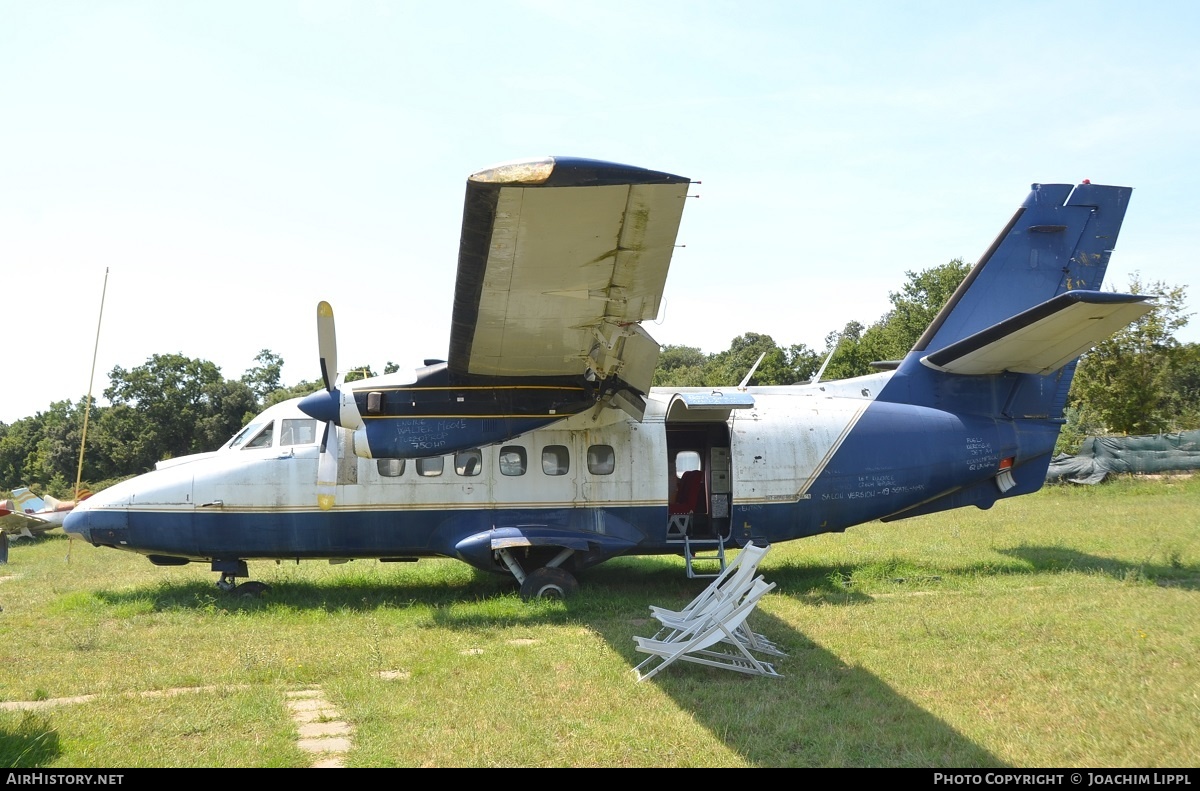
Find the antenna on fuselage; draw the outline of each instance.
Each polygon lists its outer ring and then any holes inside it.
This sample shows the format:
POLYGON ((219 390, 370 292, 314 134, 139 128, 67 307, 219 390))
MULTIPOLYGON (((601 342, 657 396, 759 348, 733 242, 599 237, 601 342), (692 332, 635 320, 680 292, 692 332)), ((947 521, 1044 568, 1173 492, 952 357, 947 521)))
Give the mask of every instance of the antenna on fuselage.
POLYGON ((840 335, 837 343, 836 341, 817 372, 808 384, 817 384, 820 380, 827 366, 836 352, 838 347, 840 344, 840 335))
POLYGON ((754 364, 738 386, 737 390, 744 391, 747 387, 750 379, 765 356, 765 352, 759 354, 759 356, 754 364))

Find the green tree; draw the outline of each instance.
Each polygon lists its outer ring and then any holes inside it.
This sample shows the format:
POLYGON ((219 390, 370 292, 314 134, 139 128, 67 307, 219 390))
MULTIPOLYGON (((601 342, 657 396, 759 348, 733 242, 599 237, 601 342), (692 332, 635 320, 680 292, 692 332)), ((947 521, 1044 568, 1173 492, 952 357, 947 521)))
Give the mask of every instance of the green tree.
POLYGON ((907 280, 898 292, 892 292, 889 296, 892 307, 884 316, 865 329, 856 322, 850 322, 839 336, 827 338, 827 349, 836 341, 836 352, 827 367, 824 379, 848 378, 877 372, 871 362, 900 360, 909 352, 969 272, 971 266, 960 259, 953 259, 948 263, 918 272, 906 271, 907 280))
POLYGON ((36 453, 36 446, 42 435, 42 423, 41 412, 36 415, 20 419, 5 427, 0 437, 0 488, 9 490, 24 485, 35 485, 43 483, 33 477, 37 468, 36 453))
POLYGON ((263 406, 268 407, 293 398, 305 396, 310 394, 318 390, 324 390, 324 385, 321 381, 315 380, 306 380, 292 386, 281 388, 271 393, 267 398, 263 406))
MULTIPOLYGON (((80 470, 80 450, 83 439, 83 419, 86 400, 82 398, 76 403, 65 400, 52 403, 47 410, 38 412, 34 417, 22 419, 0 431, 0 488, 11 489, 25 484, 40 493, 62 498, 72 498, 77 476, 82 475, 81 482, 87 484, 110 476, 113 469, 109 458, 94 447, 94 422, 89 425, 87 444, 80 470)), ((93 402, 91 413, 93 418, 104 411, 93 402)))
POLYGON ((663 346, 651 385, 655 386, 696 387, 705 386, 705 366, 709 358, 699 348, 677 345, 663 346))
POLYGON ((194 426, 193 446, 208 450, 215 450, 221 446, 258 413, 261 403, 254 390, 243 381, 223 380, 207 384, 204 389, 204 398, 209 408, 207 413, 199 418, 194 426))
POLYGON ((1193 407, 1194 403, 1184 403, 1185 394, 1177 388, 1187 386, 1191 357, 1190 350, 1176 341, 1175 333, 1187 324, 1191 314, 1184 314, 1186 287, 1167 285, 1160 281, 1144 284, 1137 273, 1130 276, 1129 293, 1157 295, 1156 307, 1144 316, 1083 355, 1077 367, 1068 404, 1092 416, 1111 433, 1138 435, 1178 430, 1180 417, 1193 407))
POLYGON ((155 354, 144 365, 128 370, 116 365, 109 374, 110 384, 104 394, 114 407, 126 407, 107 421, 106 428, 113 443, 125 445, 124 460, 137 471, 150 469, 158 460, 215 449, 210 443, 215 435, 222 434, 227 439, 240 425, 245 412, 242 397, 249 389, 227 392, 221 386, 224 382, 218 367, 211 362, 175 354, 159 355, 155 354), (220 423, 206 420, 223 414, 228 430, 217 428, 220 423), (224 403, 227 396, 231 399, 231 404, 224 403))
MULTIPOLYGON (((736 386, 750 373, 750 384, 765 386, 792 384, 806 377, 807 372, 798 372, 793 366, 792 354, 779 347, 771 336, 752 332, 734 338, 728 350, 712 356, 706 368, 706 384, 713 386, 736 386)), ((805 347, 792 347, 801 350, 805 347)), ((802 358, 803 352, 797 352, 802 358)))
POLYGON ((1188 343, 1180 346, 1177 353, 1176 362, 1169 383, 1170 390, 1174 393, 1179 405, 1177 418, 1179 431, 1200 428, 1200 343, 1188 343))
POLYGON ((263 349, 256 355, 255 359, 258 365, 247 370, 241 378, 241 382, 248 386, 260 401, 265 400, 269 394, 280 388, 281 369, 284 362, 282 357, 267 349, 263 349))
POLYGON ((826 354, 833 353, 822 375, 822 380, 833 380, 849 378, 873 372, 870 364, 875 358, 866 351, 862 344, 862 337, 866 328, 858 321, 849 321, 841 332, 834 332, 826 336, 826 354))
POLYGON ((351 382, 373 377, 377 375, 369 365, 358 366, 345 370, 344 381, 351 382))
POLYGON ((737 386, 753 368, 750 383, 756 385, 778 385, 793 384, 810 379, 820 365, 821 356, 803 344, 793 345, 785 349, 777 345, 770 336, 757 333, 747 333, 734 339, 727 351, 706 355, 695 347, 669 345, 664 347, 660 355, 653 382, 653 386, 696 387, 737 386), (754 368, 760 354, 763 360, 754 368))

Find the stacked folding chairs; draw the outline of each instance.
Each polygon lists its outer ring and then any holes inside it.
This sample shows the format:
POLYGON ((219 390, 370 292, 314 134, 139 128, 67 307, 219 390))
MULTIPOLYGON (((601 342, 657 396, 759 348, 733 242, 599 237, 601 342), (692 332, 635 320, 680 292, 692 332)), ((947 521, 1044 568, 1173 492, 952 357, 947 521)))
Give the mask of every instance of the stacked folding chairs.
POLYGON ((780 657, 787 656, 775 644, 748 626, 747 619, 762 597, 775 587, 775 583, 767 583, 762 575, 756 575, 758 565, 770 548, 750 543, 746 545, 720 575, 692 601, 679 611, 650 606, 651 613, 662 627, 653 637, 635 637, 636 650, 650 655, 634 668, 639 681, 647 679, 675 661, 689 662, 755 675, 780 677, 772 663, 757 656, 780 657))

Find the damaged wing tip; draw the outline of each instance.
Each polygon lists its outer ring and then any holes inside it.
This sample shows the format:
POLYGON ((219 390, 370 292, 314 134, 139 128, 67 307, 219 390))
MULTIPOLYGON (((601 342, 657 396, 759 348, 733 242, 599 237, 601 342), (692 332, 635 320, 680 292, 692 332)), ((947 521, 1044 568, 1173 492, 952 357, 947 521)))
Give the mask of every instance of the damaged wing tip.
POLYGON ((544 157, 509 161, 497 164, 474 173, 469 177, 469 181, 484 183, 509 184, 542 184, 548 180, 555 168, 555 159, 551 157, 544 157))

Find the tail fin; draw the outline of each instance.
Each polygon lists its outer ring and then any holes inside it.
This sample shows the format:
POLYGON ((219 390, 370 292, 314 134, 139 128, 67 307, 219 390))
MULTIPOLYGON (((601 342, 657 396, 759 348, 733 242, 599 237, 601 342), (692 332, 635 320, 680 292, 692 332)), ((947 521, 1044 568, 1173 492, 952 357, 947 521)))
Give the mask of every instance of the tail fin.
POLYGON ((1084 184, 1075 186, 1063 184, 1033 185, 1025 201, 914 346, 915 353, 936 350, 984 330, 1069 290, 1099 290, 1131 196, 1132 188, 1084 184))
POLYGON ((46 504, 44 500, 34 494, 26 487, 22 487, 12 490, 12 498, 16 506, 17 511, 23 513, 36 513, 46 509, 46 504))
POLYGON ((1147 296, 1099 292, 1131 196, 1132 188, 1085 184, 1034 184, 1028 197, 902 362, 880 398, 944 406, 946 373, 992 380, 975 387, 959 379, 955 393, 975 396, 975 404, 962 404, 968 410, 1008 417, 1060 418, 1078 355, 1152 309, 1147 296))

